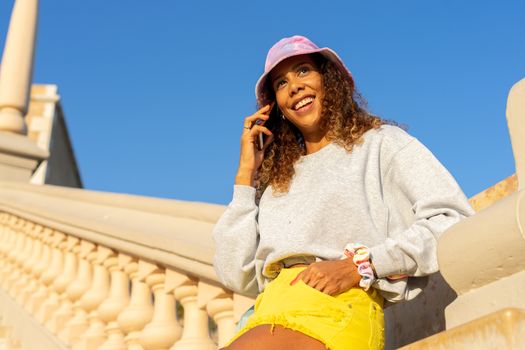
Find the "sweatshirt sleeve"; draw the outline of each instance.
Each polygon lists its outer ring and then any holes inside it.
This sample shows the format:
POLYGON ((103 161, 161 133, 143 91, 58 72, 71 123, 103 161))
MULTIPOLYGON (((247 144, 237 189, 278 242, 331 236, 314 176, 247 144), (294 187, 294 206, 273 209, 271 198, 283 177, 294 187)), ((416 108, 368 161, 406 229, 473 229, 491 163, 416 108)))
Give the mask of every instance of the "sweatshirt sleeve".
POLYGON ((255 254, 259 239, 257 219, 258 212, 258 208, 255 202, 255 197, 256 189, 250 186, 235 185, 232 200, 218 221, 213 230, 213 235, 215 246, 214 266, 217 274, 221 282, 226 286, 239 293, 247 295, 256 295, 258 292, 258 286, 256 277, 255 260, 255 254))
MULTIPOLYGON (((385 241, 371 248, 371 256, 377 274, 380 279, 390 275, 403 274, 410 276, 424 276, 438 271, 437 256, 437 242, 441 234, 448 228, 466 216, 472 215, 473 211, 469 204, 467 199, 452 176, 427 148, 415 139, 413 139, 393 155, 386 172, 384 186, 390 186, 394 202, 410 202, 414 221, 407 229, 396 232, 390 234, 385 241)), ((382 283, 390 283, 383 279, 382 283)))

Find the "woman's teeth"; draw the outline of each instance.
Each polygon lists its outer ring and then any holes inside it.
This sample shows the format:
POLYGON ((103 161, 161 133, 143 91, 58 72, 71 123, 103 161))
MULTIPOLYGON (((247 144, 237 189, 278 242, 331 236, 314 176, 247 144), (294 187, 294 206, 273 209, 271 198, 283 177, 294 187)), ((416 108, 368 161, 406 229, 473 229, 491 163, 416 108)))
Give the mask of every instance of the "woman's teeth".
POLYGON ((308 104, 312 103, 314 99, 313 97, 306 97, 297 103, 294 107, 295 110, 297 110, 307 105, 308 104))

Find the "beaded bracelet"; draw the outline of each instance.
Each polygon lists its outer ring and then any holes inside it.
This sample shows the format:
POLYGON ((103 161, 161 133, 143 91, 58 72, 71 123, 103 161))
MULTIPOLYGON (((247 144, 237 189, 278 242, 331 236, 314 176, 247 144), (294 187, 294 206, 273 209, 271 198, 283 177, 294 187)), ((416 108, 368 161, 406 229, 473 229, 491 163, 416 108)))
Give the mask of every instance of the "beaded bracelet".
POLYGON ((371 266, 370 257, 370 250, 368 247, 358 243, 350 243, 345 246, 344 253, 349 259, 352 259, 357 268, 358 273, 361 275, 361 279, 358 285, 366 291, 368 291, 376 279, 374 272, 371 266))

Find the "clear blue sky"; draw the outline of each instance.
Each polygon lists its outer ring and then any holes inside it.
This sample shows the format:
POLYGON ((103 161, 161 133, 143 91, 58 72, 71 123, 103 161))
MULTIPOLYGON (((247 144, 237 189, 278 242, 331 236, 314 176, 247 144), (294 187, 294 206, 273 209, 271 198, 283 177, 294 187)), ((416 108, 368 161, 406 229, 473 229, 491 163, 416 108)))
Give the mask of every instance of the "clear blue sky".
MULTIPOLYGON (((238 159, 239 141, 243 118, 255 110, 253 87, 262 69, 267 50, 277 39, 295 34, 306 35, 319 44, 335 49, 353 72, 357 86, 368 101, 370 110, 384 118, 408 125, 410 132, 428 146, 456 178, 469 197, 514 173, 514 163, 505 118, 506 98, 510 86, 525 76, 525 1, 415 1, 183 1, 109 1, 105 0, 73 1, 41 0, 34 82, 58 84, 81 175, 86 188, 186 200, 225 203, 229 202, 238 159)), ((0 44, 3 48, 13 0, 0 2, 0 44)))

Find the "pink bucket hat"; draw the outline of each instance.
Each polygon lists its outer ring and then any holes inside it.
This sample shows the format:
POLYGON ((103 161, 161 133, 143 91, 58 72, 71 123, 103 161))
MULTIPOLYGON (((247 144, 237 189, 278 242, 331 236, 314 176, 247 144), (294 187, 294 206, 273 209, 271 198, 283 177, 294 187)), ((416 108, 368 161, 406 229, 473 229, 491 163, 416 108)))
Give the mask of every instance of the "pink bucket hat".
POLYGON ((283 38, 270 48, 267 55, 264 72, 256 83, 255 92, 257 100, 261 102, 263 90, 269 74, 278 64, 286 59, 291 57, 305 54, 320 53, 327 59, 333 62, 344 73, 348 74, 349 78, 353 80, 352 74, 344 64, 336 52, 326 47, 320 48, 306 37, 302 36, 293 36, 288 38, 283 38))

